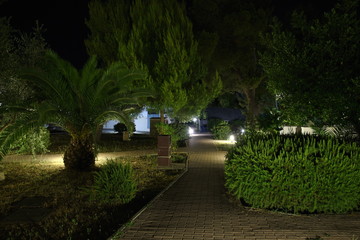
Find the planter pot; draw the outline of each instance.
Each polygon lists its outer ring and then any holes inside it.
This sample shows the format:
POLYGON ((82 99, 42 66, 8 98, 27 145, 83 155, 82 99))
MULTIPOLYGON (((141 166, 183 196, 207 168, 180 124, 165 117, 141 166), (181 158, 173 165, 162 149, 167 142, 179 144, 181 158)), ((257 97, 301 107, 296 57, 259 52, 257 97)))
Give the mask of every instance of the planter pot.
POLYGON ((161 166, 170 166, 171 162, 170 158, 171 156, 171 136, 169 135, 159 135, 158 138, 158 165, 161 166))
POLYGON ((171 136, 169 135, 158 135, 158 147, 161 148, 170 148, 171 146, 171 136))
POLYGON ((169 166, 171 165, 171 161, 170 156, 158 156, 158 166, 169 166))

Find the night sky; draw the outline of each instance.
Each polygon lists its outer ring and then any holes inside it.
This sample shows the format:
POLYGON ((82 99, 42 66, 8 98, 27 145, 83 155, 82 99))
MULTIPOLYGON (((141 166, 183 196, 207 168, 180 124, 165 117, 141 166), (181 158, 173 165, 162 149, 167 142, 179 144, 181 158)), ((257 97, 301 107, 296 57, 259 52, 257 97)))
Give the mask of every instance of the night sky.
POLYGON ((70 61, 77 67, 81 67, 87 58, 87 54, 84 44, 84 40, 88 35, 86 26, 85 25, 85 19, 88 15, 88 0, 50 0, 46 1, 32 0, 7 0, 4 4, 0 6, 0 16, 11 16, 11 25, 15 28, 27 32, 31 31, 35 24, 36 20, 38 20, 40 24, 43 24, 46 31, 43 35, 50 47, 58 53, 62 57, 70 61))
MULTIPOLYGON (((72 62, 77 67, 81 67, 87 58, 87 54, 84 44, 84 40, 88 34, 84 19, 88 17, 88 4, 89 0, 50 0, 46 1, 34 0, 8 0, 0 6, 0 16, 12 16, 11 23, 13 27, 22 31, 29 32, 35 25, 35 21, 38 20, 40 24, 43 24, 46 30, 44 36, 50 47, 58 53, 62 57, 72 62)), ((273 0, 274 4, 274 13, 283 19, 287 19, 295 8, 299 6, 303 7, 310 15, 317 15, 331 8, 336 0, 321 1, 317 0, 273 0)))

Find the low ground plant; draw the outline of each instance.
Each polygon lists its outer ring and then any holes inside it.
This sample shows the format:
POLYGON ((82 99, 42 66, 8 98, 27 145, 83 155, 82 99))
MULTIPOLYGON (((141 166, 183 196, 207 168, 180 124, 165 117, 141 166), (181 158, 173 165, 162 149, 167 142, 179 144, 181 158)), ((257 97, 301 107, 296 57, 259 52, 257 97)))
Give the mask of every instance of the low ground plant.
POLYGON ((129 202, 135 197, 137 190, 137 186, 134 175, 134 172, 129 163, 125 164, 117 162, 111 160, 104 164, 99 171, 95 173, 93 186, 86 191, 89 191, 91 200, 109 204, 124 204, 129 202))
POLYGON ((188 155, 185 153, 175 153, 177 154, 172 154, 171 157, 171 161, 174 163, 185 163, 187 160, 188 159, 188 155))
POLYGON ((238 199, 253 207, 279 210, 298 213, 342 213, 358 209, 360 201, 360 149, 357 143, 329 137, 303 136, 255 135, 241 139, 234 148, 229 151, 226 157, 225 171, 226 175, 226 188, 238 199))
POLYGON ((124 166, 130 165, 134 172, 133 176, 137 186, 137 191, 134 199, 125 204, 90 200, 90 192, 81 189, 94 187, 96 173, 102 170, 101 164, 98 170, 87 172, 75 172, 65 170, 62 164, 47 163, 46 161, 28 163, 27 161, 18 161, 14 162, 4 161, 3 163, 6 174, 6 179, 0 182, 0 221, 2 221, 14 211, 18 210, 17 204, 20 200, 30 197, 41 197, 45 200, 41 207, 51 209, 51 213, 39 222, 21 222, 1 223, 0 232, 0 240, 9 240, 48 239, 60 240, 61 239, 94 240, 108 239, 123 224, 127 221, 178 176, 173 171, 169 173, 166 171, 157 169, 157 156, 146 155, 115 158, 115 162, 124 166))

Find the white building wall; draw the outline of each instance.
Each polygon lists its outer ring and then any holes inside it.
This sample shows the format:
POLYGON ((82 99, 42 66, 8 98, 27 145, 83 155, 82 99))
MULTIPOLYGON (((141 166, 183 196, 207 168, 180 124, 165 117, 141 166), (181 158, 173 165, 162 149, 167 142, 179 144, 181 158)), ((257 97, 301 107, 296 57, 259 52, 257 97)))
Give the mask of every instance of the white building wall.
POLYGON ((148 126, 148 120, 149 122, 148 115, 148 111, 145 109, 136 117, 134 121, 135 125, 135 127, 136 131, 145 132, 149 132, 150 130, 150 128, 148 126))
MULTIPOLYGON (((283 130, 280 131, 280 134, 295 134, 296 132, 296 126, 283 126, 283 130)), ((314 134, 314 130, 310 127, 302 127, 302 134, 314 134)))
POLYGON ((120 121, 115 120, 111 120, 107 122, 103 125, 103 129, 106 130, 114 130, 114 125, 115 125, 120 121))
MULTIPOLYGON (((149 132, 150 131, 148 121, 149 121, 148 117, 148 113, 147 110, 143 110, 135 119, 134 121, 135 125, 135 131, 145 132, 149 132)), ((114 125, 118 123, 120 121, 114 120, 110 120, 103 125, 103 132, 113 132, 114 130, 114 125)))

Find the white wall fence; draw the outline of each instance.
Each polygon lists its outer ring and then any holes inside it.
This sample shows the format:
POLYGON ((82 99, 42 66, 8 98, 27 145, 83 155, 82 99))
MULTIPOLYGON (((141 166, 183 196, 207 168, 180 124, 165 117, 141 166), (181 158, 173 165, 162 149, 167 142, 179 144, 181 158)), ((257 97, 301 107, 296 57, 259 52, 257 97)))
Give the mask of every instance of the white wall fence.
MULTIPOLYGON (((296 133, 296 126, 283 126, 283 130, 280 131, 280 134, 292 134, 296 133)), ((310 127, 301 127, 301 130, 302 134, 313 134, 316 132, 310 127)), ((325 132, 332 133, 334 132, 334 127, 327 127, 325 132)))

